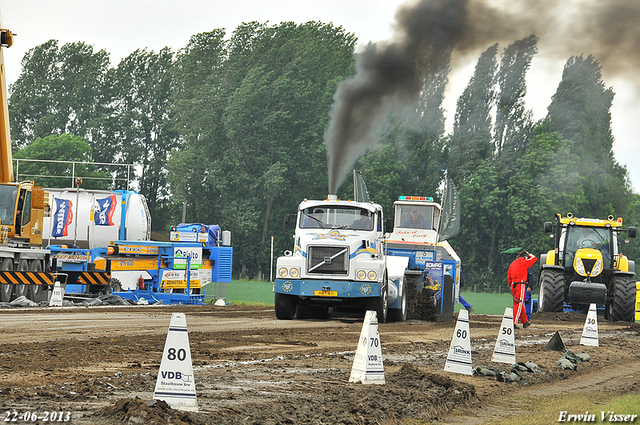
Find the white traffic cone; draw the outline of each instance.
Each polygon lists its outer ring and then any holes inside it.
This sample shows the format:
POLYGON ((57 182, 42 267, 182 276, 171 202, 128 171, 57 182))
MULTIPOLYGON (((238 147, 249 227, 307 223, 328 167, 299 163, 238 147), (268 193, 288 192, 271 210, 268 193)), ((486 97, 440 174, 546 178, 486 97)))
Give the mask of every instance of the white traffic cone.
POLYGON ((491 361, 501 363, 515 364, 516 362, 513 316, 513 309, 506 307, 498 336, 491 361))
POLYGON ((378 329, 378 322, 376 312, 371 310, 366 312, 351 372, 349 382, 368 384, 385 384, 385 378, 381 345, 378 329))
POLYGON ((463 309, 459 313, 457 322, 451 343, 444 370, 450 372, 469 375, 473 375, 471 352, 469 326, 469 318, 468 311, 463 309))
POLYGON ((188 411, 198 411, 194 379, 185 313, 173 313, 171 319, 161 363, 157 379, 153 398, 163 400, 172 408, 188 411))
POLYGON ((63 291, 60 282, 56 280, 54 283, 54 288, 49 301, 49 306, 62 306, 63 296, 63 291))
POLYGON ((595 346, 599 346, 599 345, 596 304, 591 302, 589 309, 583 330, 580 342, 581 345, 595 346))

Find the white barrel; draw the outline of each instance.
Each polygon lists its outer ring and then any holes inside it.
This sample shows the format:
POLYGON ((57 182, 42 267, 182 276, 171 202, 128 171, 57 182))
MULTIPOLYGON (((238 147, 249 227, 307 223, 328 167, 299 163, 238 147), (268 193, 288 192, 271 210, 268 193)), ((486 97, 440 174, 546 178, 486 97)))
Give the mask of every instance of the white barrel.
POLYGON ((70 200, 72 204, 73 219, 67 228, 68 236, 57 238, 51 237, 52 225, 52 217, 46 217, 43 222, 43 246, 50 244, 60 244, 73 245, 75 240, 76 246, 83 248, 90 248, 110 245, 114 241, 121 239, 121 228, 124 224, 124 240, 150 240, 151 221, 145 197, 135 192, 128 192, 128 198, 124 208, 124 222, 122 218, 123 208, 121 192, 102 190, 90 190, 70 188, 63 189, 47 188, 52 216, 55 214, 55 205, 54 198, 70 200), (98 208, 97 200, 106 198, 115 194, 117 204, 112 218, 113 226, 94 225, 93 214, 98 208))
POLYGON ((222 231, 222 245, 225 246, 231 246, 231 232, 227 230, 226 231, 222 231))

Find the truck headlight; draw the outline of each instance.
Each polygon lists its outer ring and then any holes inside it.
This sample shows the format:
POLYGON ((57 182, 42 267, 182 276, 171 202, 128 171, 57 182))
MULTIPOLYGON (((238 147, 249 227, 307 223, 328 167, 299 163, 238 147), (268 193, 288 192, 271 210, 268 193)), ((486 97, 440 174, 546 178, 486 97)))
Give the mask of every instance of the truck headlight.
POLYGON ((373 281, 377 280, 377 272, 373 270, 368 272, 367 276, 369 280, 373 281))
POLYGON ((356 276, 357 280, 364 280, 366 277, 367 273, 363 270, 359 270, 356 272, 356 276))
POLYGON ((602 265, 603 263, 602 258, 598 258, 592 270, 590 275, 593 277, 597 276, 601 273, 602 269, 602 265))
POLYGON ((288 275, 288 269, 285 267, 281 267, 278 269, 278 273, 279 277, 284 278, 286 278, 288 275))
POLYGON ((298 278, 300 274, 300 272, 299 268, 294 268, 296 267, 289 269, 289 273, 290 277, 294 278, 298 278))
POLYGON ((583 263, 581 258, 579 257, 577 257, 575 263, 575 272, 581 276, 586 276, 586 271, 583 263))

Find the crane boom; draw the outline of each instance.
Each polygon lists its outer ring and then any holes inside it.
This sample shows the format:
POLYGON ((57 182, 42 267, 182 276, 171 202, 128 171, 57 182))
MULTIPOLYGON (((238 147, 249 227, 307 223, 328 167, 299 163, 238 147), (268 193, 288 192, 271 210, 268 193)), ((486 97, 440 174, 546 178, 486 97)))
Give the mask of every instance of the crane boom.
POLYGON ((3 51, 3 47, 10 47, 13 42, 13 34, 8 29, 0 29, 0 110, 0 183, 8 183, 14 181, 12 158, 12 152, 10 132, 10 125, 8 107, 8 94, 6 80, 3 51))

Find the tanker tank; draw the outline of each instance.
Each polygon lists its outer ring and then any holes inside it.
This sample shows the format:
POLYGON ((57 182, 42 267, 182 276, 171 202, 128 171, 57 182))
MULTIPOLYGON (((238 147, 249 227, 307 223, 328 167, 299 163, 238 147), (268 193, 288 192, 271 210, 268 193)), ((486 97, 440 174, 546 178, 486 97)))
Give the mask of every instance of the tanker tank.
POLYGON ((51 210, 51 217, 45 217, 43 225, 43 246, 52 245, 67 245, 79 248, 89 248, 107 246, 117 240, 140 241, 150 240, 151 232, 151 219, 145 197, 135 191, 119 190, 113 191, 69 188, 63 189, 47 188, 51 210), (67 227, 67 236, 52 238, 52 217, 55 213, 55 198, 71 200, 73 217, 71 222, 67 227), (115 194, 116 200, 116 207, 112 217, 113 226, 96 225, 93 219, 93 213, 98 211, 98 200, 110 197, 115 194))

